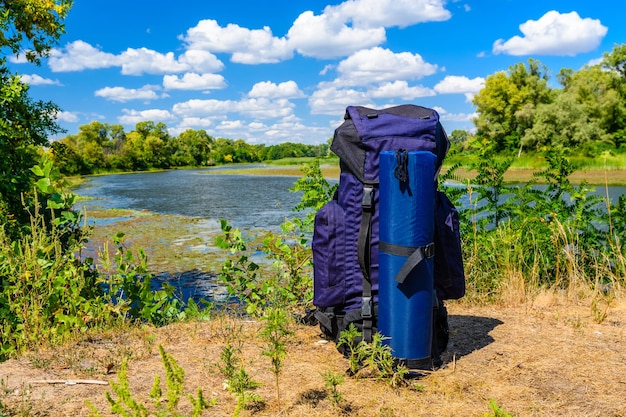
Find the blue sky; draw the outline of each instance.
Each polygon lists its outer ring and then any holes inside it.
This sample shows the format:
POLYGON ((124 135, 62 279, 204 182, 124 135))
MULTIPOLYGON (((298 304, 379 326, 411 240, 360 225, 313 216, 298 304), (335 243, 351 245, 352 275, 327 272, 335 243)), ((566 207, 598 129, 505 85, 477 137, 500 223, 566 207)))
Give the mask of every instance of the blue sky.
POLYGON ((445 130, 473 129, 471 119, 475 111, 470 98, 483 87, 486 76, 533 57, 547 66, 553 78, 563 68, 580 69, 583 65, 596 62, 617 44, 626 43, 626 2, 607 0, 544 0, 351 0, 343 1, 295 0, 249 1, 181 0, 177 2, 157 0, 76 0, 66 22, 67 33, 39 68, 13 57, 10 66, 31 84, 31 96, 55 102, 63 109, 57 120, 71 134, 78 132, 78 126, 96 121, 123 125, 128 133, 140 121, 164 122, 174 136, 189 128, 206 130, 211 136, 245 140, 250 143, 274 144, 288 141, 315 144, 326 142, 340 122, 347 105, 378 107, 414 103, 439 110, 445 130))

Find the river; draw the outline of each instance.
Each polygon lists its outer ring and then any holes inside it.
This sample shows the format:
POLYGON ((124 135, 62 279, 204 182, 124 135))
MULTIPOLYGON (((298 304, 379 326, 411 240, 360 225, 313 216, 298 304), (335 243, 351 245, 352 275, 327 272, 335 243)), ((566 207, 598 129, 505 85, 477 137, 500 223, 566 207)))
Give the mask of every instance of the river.
MULTIPOLYGON (((289 192, 297 178, 288 176, 265 176, 220 174, 220 167, 206 169, 182 170, 148 173, 120 174, 90 177, 89 181, 81 185, 76 191, 78 195, 91 198, 80 202, 76 208, 126 209, 145 210, 157 213, 198 217, 215 223, 221 218, 227 219, 233 226, 245 230, 262 229, 277 230, 283 221, 298 214, 291 210, 300 200, 301 194, 289 192)), ((181 290, 184 299, 216 296, 223 293, 214 273, 198 271, 194 273, 184 273, 176 276, 174 283, 169 275, 161 274, 156 277, 167 280, 181 290)), ((626 195, 626 186, 610 186, 608 195, 615 203, 620 195, 626 195)), ((606 192, 604 186, 597 186, 597 192, 603 196, 606 192)), ((91 222, 111 221, 95 219, 91 222)), ((470 203, 462 200, 461 203, 470 203)))
POLYGON ((300 201, 301 194, 289 191, 297 178, 286 176, 262 176, 219 174, 219 169, 176 170, 162 172, 95 176, 76 190, 76 194, 92 199, 81 202, 80 206, 109 209, 115 208, 122 209, 147 210, 157 213, 182 215, 217 220, 221 218, 227 219, 236 227, 247 230, 260 228, 273 229, 277 227, 287 218, 295 216, 291 209, 300 201))

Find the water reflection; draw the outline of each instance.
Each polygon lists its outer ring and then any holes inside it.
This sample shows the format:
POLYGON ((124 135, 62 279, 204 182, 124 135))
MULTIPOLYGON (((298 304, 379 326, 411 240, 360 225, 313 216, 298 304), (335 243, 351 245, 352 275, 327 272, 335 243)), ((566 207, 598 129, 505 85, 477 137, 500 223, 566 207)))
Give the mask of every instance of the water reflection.
POLYGON ((258 176, 211 174, 206 170, 183 170, 152 173, 126 174, 93 177, 76 191, 78 195, 94 198, 80 203, 76 208, 88 207, 93 208, 146 210, 162 214, 175 214, 216 220, 222 218, 228 219, 234 226, 244 229, 275 229, 286 219, 296 215, 290 210, 300 201, 300 194, 289 192, 297 178, 278 176, 258 176))

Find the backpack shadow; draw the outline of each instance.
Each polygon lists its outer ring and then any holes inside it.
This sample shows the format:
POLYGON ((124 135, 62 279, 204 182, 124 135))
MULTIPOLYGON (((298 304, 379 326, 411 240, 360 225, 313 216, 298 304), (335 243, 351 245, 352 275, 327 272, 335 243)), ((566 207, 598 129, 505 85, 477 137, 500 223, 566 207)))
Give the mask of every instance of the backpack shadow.
POLYGON ((453 362, 454 358, 458 359, 475 351, 483 348, 494 342, 493 338, 489 333, 498 326, 504 323, 501 320, 489 317, 454 315, 449 315, 448 318, 450 333, 449 343, 446 352, 442 354, 443 363, 448 363, 453 362))

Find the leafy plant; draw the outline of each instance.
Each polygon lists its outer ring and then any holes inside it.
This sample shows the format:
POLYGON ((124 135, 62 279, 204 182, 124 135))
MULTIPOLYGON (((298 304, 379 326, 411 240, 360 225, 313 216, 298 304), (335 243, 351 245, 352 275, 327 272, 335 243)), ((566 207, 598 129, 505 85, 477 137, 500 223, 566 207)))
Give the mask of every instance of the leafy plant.
MULTIPOLYGON (((159 350, 166 375, 166 392, 164 397, 159 374, 155 376, 154 382, 149 396, 153 404, 146 404, 135 398, 131 391, 127 373, 128 360, 124 360, 118 375, 118 382, 110 382, 114 394, 107 392, 105 396, 111 407, 111 412, 117 415, 144 417, 152 416, 159 417, 184 417, 178 411, 178 405, 184 394, 184 370, 170 354, 166 353, 163 347, 159 344, 159 350)), ((187 396, 192 406, 192 417, 200 417, 205 410, 215 405, 217 399, 207 400, 204 396, 202 389, 198 388, 195 396, 191 394, 187 396)), ((88 402, 93 417, 102 416, 92 404, 88 402)))
POLYGON ((387 381, 393 387, 402 386, 406 384, 405 376, 408 374, 408 369, 403 365, 399 364, 393 356, 390 347, 383 343, 386 338, 379 333, 374 334, 370 343, 367 343, 361 340, 361 334, 353 323, 348 328, 340 333, 339 339, 337 344, 339 348, 343 348, 344 354, 348 357, 349 363, 349 375, 357 377, 367 371, 372 375, 379 379, 387 381))
POLYGON ((514 417, 513 415, 506 412, 497 404, 495 400, 491 399, 489 402, 489 406, 491 411, 490 413, 485 413, 484 416, 487 417, 514 417))
POLYGON ((293 334, 289 327, 289 319, 284 309, 277 307, 273 307, 266 310, 263 318, 264 324, 260 334, 261 339, 265 342, 266 346, 262 354, 270 359, 272 372, 275 377, 275 383, 277 400, 280 405, 280 395, 279 376, 281 372, 284 360, 287 354, 286 349, 286 343, 293 334))
POLYGON ((359 353, 358 346, 362 334, 352 322, 348 327, 348 328, 341 332, 338 339, 337 347, 343 351, 345 356, 347 356, 349 363, 349 375, 356 375, 359 370, 362 366, 362 359, 359 353))
POLYGON ((253 315, 262 315, 265 308, 278 305, 284 308, 299 309, 311 302, 312 298, 312 284, 309 267, 310 263, 310 248, 306 247, 304 241, 298 240, 287 241, 285 237, 270 232, 266 235, 262 245, 253 247, 249 247, 240 230, 232 227, 226 220, 221 220, 221 224, 223 235, 217 237, 216 242, 217 246, 230 251, 231 255, 223 264, 220 279, 226 285, 229 295, 237 297, 243 304, 247 313, 253 315), (262 270, 260 265, 251 259, 252 254, 258 250, 263 251, 271 262, 270 269, 266 265, 262 270))
POLYGON ((75 198, 62 190, 63 183, 56 180, 57 174, 48 161, 33 170, 42 177, 37 184, 47 196, 48 211, 41 209, 36 196, 30 214, 29 232, 14 240, 4 227, 0 228, 0 322, 4 323, 0 331, 0 360, 25 348, 33 347, 42 343, 58 343, 76 332, 83 332, 108 320, 108 313, 101 302, 102 293, 97 284, 97 276, 93 268, 93 258, 82 259, 75 254, 81 250, 88 235, 88 230, 82 230, 78 225, 81 216, 69 208, 75 198))
POLYGON ((329 391, 331 402, 336 406, 340 406, 344 399, 343 394, 338 390, 338 386, 344 383, 344 378, 342 374, 338 373, 329 370, 321 374, 325 383, 325 388, 329 391))
POLYGON ((171 284, 162 283, 159 289, 153 288, 153 275, 148 271, 147 257, 143 249, 139 248, 136 253, 126 248, 123 242, 124 234, 119 232, 114 238, 114 243, 117 247, 116 251, 113 256, 113 266, 107 244, 103 247, 100 258, 102 263, 102 269, 98 283, 105 289, 106 298, 112 310, 124 319, 140 319, 156 325, 163 325, 184 318, 184 304, 176 295, 176 290, 171 284))
POLYGON ((219 371, 226 379, 224 387, 236 397, 236 406, 233 415, 234 417, 238 416, 241 412, 250 406, 263 404, 263 399, 256 393, 253 390, 260 386, 260 383, 253 381, 243 366, 241 358, 241 348, 231 345, 230 340, 222 349, 220 356, 221 363, 218 366, 219 371))
POLYGON ((252 390, 260 386, 260 383, 253 381, 243 366, 240 366, 227 381, 225 384, 227 389, 236 397, 237 403, 233 413, 233 417, 239 416, 241 412, 250 406, 263 404, 263 399, 256 393, 252 390))
POLYGON ((301 230, 308 232, 312 232, 315 215, 319 209, 323 207, 325 203, 331 200, 339 184, 331 185, 324 177, 321 172, 319 159, 315 159, 308 164, 303 165, 301 169, 304 175, 295 182, 291 190, 293 192, 302 192, 302 196, 300 201, 293 209, 297 212, 303 211, 307 213, 303 219, 295 219, 293 220, 301 230))

